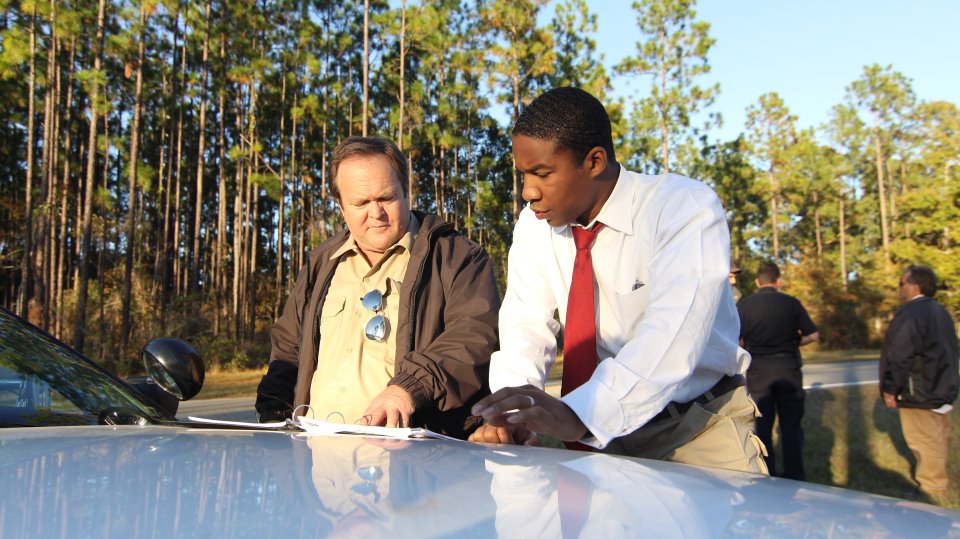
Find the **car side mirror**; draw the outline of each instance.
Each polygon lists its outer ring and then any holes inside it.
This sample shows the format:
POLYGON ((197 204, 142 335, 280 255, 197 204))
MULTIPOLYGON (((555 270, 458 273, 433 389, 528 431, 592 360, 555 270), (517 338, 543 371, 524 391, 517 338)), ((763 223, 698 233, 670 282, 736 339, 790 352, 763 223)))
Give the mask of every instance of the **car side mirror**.
POLYGON ((144 365, 149 375, 159 387, 179 400, 188 400, 198 394, 202 387, 205 373, 203 362, 198 352, 188 343, 179 339, 166 337, 152 340, 144 347, 142 355, 144 365))

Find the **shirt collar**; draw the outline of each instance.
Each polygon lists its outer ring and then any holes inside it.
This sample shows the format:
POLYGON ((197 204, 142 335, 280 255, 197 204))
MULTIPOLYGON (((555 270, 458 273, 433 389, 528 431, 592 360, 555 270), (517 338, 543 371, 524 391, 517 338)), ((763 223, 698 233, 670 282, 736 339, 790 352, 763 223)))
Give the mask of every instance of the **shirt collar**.
MULTIPOLYGON (((386 250, 384 254, 385 256, 400 248, 410 252, 414 239, 420 228, 420 221, 413 212, 410 212, 410 218, 406 232, 397 242, 386 250)), ((347 253, 360 253, 354 237, 351 233, 347 239, 330 257, 331 260, 337 259, 347 253)))
MULTIPOLYGON (((634 193, 629 184, 630 180, 629 173, 624 165, 620 164, 619 176, 613 190, 595 219, 588 224, 587 228, 594 226, 597 221, 602 222, 606 228, 610 228, 627 235, 633 235, 633 227, 634 223, 633 214, 634 193)), ((568 226, 581 226, 575 223, 552 228, 555 233, 562 233, 568 226)))

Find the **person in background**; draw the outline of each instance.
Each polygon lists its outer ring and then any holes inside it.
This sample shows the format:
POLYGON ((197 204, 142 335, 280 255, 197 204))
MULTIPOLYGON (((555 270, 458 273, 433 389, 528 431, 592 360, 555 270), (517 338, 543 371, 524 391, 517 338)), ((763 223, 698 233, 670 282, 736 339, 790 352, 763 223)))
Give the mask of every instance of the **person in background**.
POLYGON ((880 390, 886 407, 898 409, 904 438, 917 460, 915 478, 919 486, 919 493, 937 498, 942 497, 948 490, 947 466, 951 411, 960 389, 960 369, 956 325, 947 310, 933 298, 937 285, 935 273, 929 267, 912 265, 903 272, 899 284, 898 295, 901 306, 896 312, 885 335, 879 364, 880 390))
POLYGON ((733 298, 735 303, 738 303, 742 297, 742 293, 737 286, 737 281, 738 277, 741 272, 741 268, 739 268, 735 262, 731 260, 729 273, 728 280, 732 288, 733 292, 733 298))
POLYGON ((782 284, 778 265, 766 261, 759 266, 756 282, 758 291, 742 300, 737 304, 741 325, 740 332, 742 343, 752 358, 747 374, 747 386, 762 415, 757 421, 757 433, 767 449, 767 466, 771 474, 804 481, 802 419, 804 414, 805 396, 801 367, 802 361, 799 348, 819 340, 818 329, 799 300, 779 291, 782 284), (783 470, 778 475, 772 437, 774 421, 779 420, 783 470))
POLYGON ((490 354, 497 348, 497 312, 500 300, 491 262, 483 248, 458 234, 453 225, 436 216, 409 210, 407 159, 391 140, 371 137, 354 137, 341 142, 332 154, 330 190, 342 212, 346 227, 311 252, 279 317, 271 331, 271 354, 268 370, 259 385, 256 406, 261 421, 273 421, 307 413, 320 420, 387 426, 421 426, 464 439, 481 421, 469 415, 471 405, 489 392, 487 380, 490 354))
POLYGON ((569 443, 569 447, 737 470, 765 473, 761 446, 752 429, 756 408, 743 387, 742 368, 747 355, 738 353, 738 319, 727 278, 730 268, 729 237, 725 214, 716 194, 701 182, 673 174, 650 176, 629 171, 615 160, 609 116, 598 99, 578 88, 557 88, 544 93, 524 108, 513 129, 513 154, 517 169, 523 174, 523 198, 529 202, 517 221, 509 254, 507 291, 500 313, 500 349, 492 356, 490 377, 493 394, 474 405, 473 413, 484 416, 485 425, 470 437, 471 441, 537 444, 539 432, 569 443), (542 389, 557 354, 557 333, 562 327, 564 348, 562 398, 553 397, 542 389), (561 324, 553 318, 559 309, 561 324))

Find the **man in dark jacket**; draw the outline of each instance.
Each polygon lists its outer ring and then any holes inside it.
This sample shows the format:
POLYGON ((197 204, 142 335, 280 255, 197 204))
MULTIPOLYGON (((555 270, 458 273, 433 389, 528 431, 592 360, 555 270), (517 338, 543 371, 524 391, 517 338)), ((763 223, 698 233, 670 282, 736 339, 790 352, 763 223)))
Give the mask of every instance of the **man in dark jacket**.
POLYGON ((472 403, 489 393, 487 378, 490 354, 497 349, 497 317, 500 301, 490 259, 482 247, 459 235, 452 225, 435 216, 409 210, 406 157, 389 139, 354 137, 341 143, 334 151, 331 167, 331 192, 339 205, 348 229, 333 236, 310 253, 281 314, 271 330, 272 349, 268 371, 259 384, 256 406, 261 422, 303 415, 326 421, 388 426, 422 426, 454 436, 465 437, 481 422, 469 414, 472 403))
POLYGON ((750 352, 752 358, 747 373, 747 386, 762 415, 756 422, 757 434, 767 448, 767 466, 771 474, 799 480, 805 479, 802 454, 803 442, 802 418, 804 414, 805 396, 802 377, 800 347, 818 340, 819 336, 816 326, 799 300, 778 290, 781 286, 780 271, 776 263, 766 262, 759 266, 756 282, 757 292, 741 300, 737 306, 741 323, 740 333, 743 347, 750 352), (776 472, 776 461, 772 439, 772 432, 775 418, 779 420, 782 449, 782 473, 776 472))
POLYGON ((932 269, 922 266, 909 266, 900 279, 898 295, 901 305, 890 324, 884 339, 879 368, 881 393, 887 408, 898 408, 905 440, 917 459, 915 478, 922 493, 941 497, 948 488, 947 461, 951 409, 960 389, 960 369, 956 326, 946 309, 932 298, 936 289, 936 278, 932 269))

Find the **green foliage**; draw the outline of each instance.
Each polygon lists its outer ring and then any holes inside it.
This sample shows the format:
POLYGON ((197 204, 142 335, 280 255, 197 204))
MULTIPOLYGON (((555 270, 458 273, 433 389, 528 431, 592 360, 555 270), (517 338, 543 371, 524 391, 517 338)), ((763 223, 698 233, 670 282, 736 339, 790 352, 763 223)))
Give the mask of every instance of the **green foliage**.
POLYGON ((8 79, 23 76, 23 68, 25 63, 29 61, 29 57, 31 53, 29 45, 29 38, 26 30, 18 26, 16 26, 0 31, 0 43, 2 43, 2 47, 0 47, 0 79, 8 79))
POLYGON ((636 44, 636 55, 624 58, 615 68, 618 73, 650 77, 649 96, 641 99, 634 110, 642 111, 645 124, 656 127, 656 138, 659 142, 659 171, 669 172, 679 164, 674 162, 680 147, 697 133, 690 119, 700 110, 710 107, 719 91, 719 84, 704 89, 693 81, 711 71, 706 57, 715 40, 709 36, 710 23, 696 21, 695 0, 641 0, 633 2, 632 7, 638 12, 637 25, 644 40, 636 44))
MULTIPOLYGON (((49 21, 48 2, 6 3, 0 53, 0 209, 0 304, 14 306, 24 252, 27 97, 35 97, 33 183, 34 267, 61 260, 62 299, 46 274, 27 283, 60 335, 71 338, 79 270, 78 236, 83 206, 91 107, 98 113, 94 161, 93 247, 84 269, 94 292, 84 324, 98 354, 117 355, 122 322, 119 309, 127 245, 134 255, 133 347, 149 333, 175 333, 212 348, 214 365, 257 363, 270 343, 265 333, 308 251, 344 226, 327 188, 332 149, 342 140, 360 133, 363 89, 363 2, 258 2, 211 0, 206 64, 204 58, 206 2, 107 0, 102 65, 95 71, 97 3, 57 3, 56 20, 49 21), (139 154, 136 165, 141 204, 133 238, 126 238, 127 178, 138 44, 145 48, 139 154), (45 65, 53 33, 58 47, 53 72, 45 65), (57 103, 49 132, 43 107, 46 97, 57 103), (27 75, 31 56, 37 71, 31 95, 27 75), (67 201, 45 199, 44 194, 67 192, 67 201), (55 156, 46 152, 48 132, 54 135, 55 156), (207 119, 202 132, 199 117, 202 96, 207 119), (36 28, 36 47, 30 51, 29 28, 36 28), (64 244, 63 258, 48 249, 64 244), (36 27, 28 9, 37 6, 36 27)), ((597 19, 586 0, 408 0, 403 2, 371 1, 368 96, 370 133, 401 139, 411 166, 411 202, 418 209, 439 213, 491 253, 502 289, 517 197, 509 134, 514 115, 541 91, 559 85, 583 86, 608 105, 618 161, 643 173, 680 172, 704 181, 716 190, 727 212, 733 258, 744 268, 743 291, 748 292, 757 261, 777 255, 791 286, 813 313, 829 346, 860 346, 879 341, 896 302, 894 286, 899 269, 909 263, 931 264, 946 284, 938 299, 960 314, 960 261, 955 252, 960 235, 960 117, 955 102, 917 102, 909 80, 891 67, 867 66, 833 110, 828 125, 801 132, 786 100, 761 88, 742 135, 727 141, 707 140, 718 86, 703 85, 714 43, 692 0, 642 0, 634 3, 638 32, 635 53, 609 73, 596 49, 597 19), (649 77, 649 86, 629 98, 610 98, 617 77, 649 77), (692 119, 706 113, 707 123, 695 126, 692 119)))
POLYGON ((731 259, 743 263, 750 249, 748 241, 762 237, 762 225, 766 218, 766 207, 762 197, 753 187, 758 172, 750 165, 742 136, 732 141, 704 146, 693 175, 711 186, 717 193, 727 212, 731 239, 731 259))
POLYGON ((282 188, 279 176, 275 174, 254 174, 250 179, 253 184, 262 188, 266 191, 266 195, 273 200, 279 200, 282 188))
POLYGON ((550 77, 550 86, 572 86, 581 88, 589 92, 602 101, 606 101, 606 96, 609 89, 610 80, 602 63, 603 55, 596 57, 596 42, 590 35, 597 33, 597 15, 590 12, 586 0, 567 0, 558 4, 551 25, 556 42, 557 57, 555 71, 550 77))
POLYGON ((554 35, 551 28, 536 26, 540 9, 546 5, 547 0, 488 0, 481 13, 482 29, 487 32, 488 82, 497 92, 497 101, 508 104, 507 108, 511 118, 515 119, 518 115, 520 102, 529 102, 534 85, 539 77, 553 73, 555 69, 556 54, 554 46, 554 35))
POLYGON ((157 182, 158 171, 148 164, 141 162, 137 164, 137 184, 140 190, 147 192, 152 192, 157 182))

